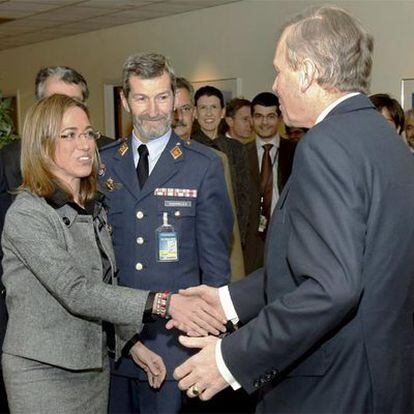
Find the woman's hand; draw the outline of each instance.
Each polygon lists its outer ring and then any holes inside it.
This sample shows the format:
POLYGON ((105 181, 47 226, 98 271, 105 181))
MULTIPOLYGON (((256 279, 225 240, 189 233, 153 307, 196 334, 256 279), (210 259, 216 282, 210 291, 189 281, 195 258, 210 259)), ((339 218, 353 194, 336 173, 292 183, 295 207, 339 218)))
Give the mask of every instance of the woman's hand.
POLYGON ((166 368, 162 358, 158 355, 145 346, 142 342, 138 341, 130 350, 130 354, 132 357, 135 363, 139 366, 146 372, 149 384, 151 387, 156 389, 161 387, 161 385, 165 379, 166 375, 166 368))

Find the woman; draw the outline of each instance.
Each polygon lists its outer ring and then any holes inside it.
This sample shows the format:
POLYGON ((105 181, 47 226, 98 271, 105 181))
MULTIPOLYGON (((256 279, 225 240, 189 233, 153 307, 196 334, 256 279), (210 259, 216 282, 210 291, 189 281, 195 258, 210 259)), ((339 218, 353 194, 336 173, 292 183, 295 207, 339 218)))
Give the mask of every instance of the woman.
POLYGON ((376 108, 396 131, 400 136, 404 130, 404 126, 405 120, 404 112, 401 106, 398 101, 387 94, 380 93, 378 94, 374 94, 369 97, 371 101, 376 108))
MULTIPOLYGON (((115 354, 119 357, 122 347, 141 330, 144 311, 151 304, 150 311, 165 317, 166 294, 155 294, 116 286, 114 255, 106 215, 96 191, 97 159, 95 149, 95 139, 100 136, 91 127, 87 108, 81 103, 64 95, 54 95, 38 102, 28 113, 24 127, 22 141, 22 165, 23 183, 14 203, 8 211, 2 239, 4 280, 9 318, 3 350, 2 366, 11 412, 77 412, 106 412, 109 386, 108 358, 106 348, 106 333, 102 326, 102 320, 115 324, 115 354)), ((131 349, 134 360, 147 371, 150 385, 157 388, 163 382, 166 372, 162 359, 138 342, 131 349)))

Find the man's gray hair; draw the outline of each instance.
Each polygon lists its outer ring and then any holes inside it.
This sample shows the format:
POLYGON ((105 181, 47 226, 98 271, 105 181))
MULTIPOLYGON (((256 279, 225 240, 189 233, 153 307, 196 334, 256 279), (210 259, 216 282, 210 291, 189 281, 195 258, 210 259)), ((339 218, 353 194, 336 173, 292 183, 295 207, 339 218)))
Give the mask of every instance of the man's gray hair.
POLYGON ((82 99, 84 103, 89 97, 89 91, 87 83, 84 77, 80 73, 73 69, 69 67, 65 66, 49 66, 41 69, 37 74, 35 82, 35 94, 38 101, 44 97, 45 83, 50 77, 54 77, 68 84, 75 84, 81 86, 82 95, 82 99))
POLYGON ((193 105, 195 104, 194 99, 194 92, 195 94, 194 88, 192 85, 186 78, 182 77, 178 77, 176 80, 176 89, 185 89, 188 91, 191 101, 193 105))
POLYGON ((173 68, 168 58, 160 54, 150 53, 139 53, 141 54, 132 55, 128 57, 123 66, 122 77, 123 75, 123 90, 125 97, 128 97, 130 91, 129 78, 132 76, 137 76, 143 79, 152 79, 161 76, 166 73, 170 76, 172 91, 175 92, 176 84, 176 76, 173 68))
POLYGON ((293 70, 297 70, 305 58, 310 58, 316 66, 319 74, 317 81, 319 85, 325 88, 334 88, 344 92, 352 92, 356 91, 368 93, 371 79, 372 57, 374 42, 373 38, 363 27, 360 22, 344 10, 333 6, 324 6, 317 9, 309 9, 289 22, 283 27, 286 32, 286 56, 288 64, 293 70))
POLYGON ((414 120, 414 109, 408 109, 405 113, 405 117, 406 119, 411 118, 413 118, 414 120))

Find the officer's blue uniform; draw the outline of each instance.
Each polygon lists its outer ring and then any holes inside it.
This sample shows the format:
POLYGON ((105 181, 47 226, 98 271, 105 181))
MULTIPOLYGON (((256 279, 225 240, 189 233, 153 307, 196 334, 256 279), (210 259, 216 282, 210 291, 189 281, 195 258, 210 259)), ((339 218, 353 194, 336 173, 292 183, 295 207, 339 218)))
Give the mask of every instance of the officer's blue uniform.
MULTIPOLYGON (((186 143, 173 132, 166 146, 141 191, 139 186, 133 159, 131 139, 117 142, 101 149, 102 164, 99 174, 101 187, 107 198, 106 202, 109 210, 109 222, 112 226, 114 247, 119 271, 119 285, 154 291, 174 291, 203 283, 214 286, 220 286, 228 283, 230 274, 229 247, 234 219, 226 188, 221 159, 208 148, 196 142, 186 143), (178 234, 178 262, 157 262, 156 229, 161 226, 164 212, 168 213, 168 222, 178 234)), ((166 331, 164 319, 146 325, 139 337, 144 344, 163 358, 167 368, 167 382, 163 387, 167 388, 169 381, 173 381, 173 370, 188 357, 188 352, 178 342, 178 331, 166 331)), ((130 359, 123 359, 119 367, 113 370, 113 374, 147 381, 146 374, 130 359)), ((122 401, 125 390, 112 389, 111 410, 116 413, 126 409, 122 401)), ((174 412, 174 398, 171 394, 166 402, 150 409, 162 412, 174 412)), ((169 382, 169 386, 177 393, 177 398, 181 399, 177 384, 169 382)))

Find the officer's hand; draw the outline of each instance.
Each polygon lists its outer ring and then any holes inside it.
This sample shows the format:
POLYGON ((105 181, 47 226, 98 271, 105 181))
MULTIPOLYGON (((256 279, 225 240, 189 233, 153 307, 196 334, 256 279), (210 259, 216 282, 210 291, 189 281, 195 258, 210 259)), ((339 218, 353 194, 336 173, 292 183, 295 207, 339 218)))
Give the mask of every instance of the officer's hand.
POLYGON ((166 368, 162 358, 157 354, 152 351, 148 348, 141 342, 137 342, 130 350, 130 353, 135 363, 139 366, 146 372, 149 384, 151 387, 156 389, 159 388, 165 379, 166 375, 166 368))
POLYGON ((171 298, 168 311, 169 315, 172 319, 166 325, 167 329, 177 328, 182 331, 191 336, 205 336, 209 334, 216 335, 226 331, 226 319, 223 315, 222 309, 217 309, 212 305, 208 303, 198 295, 187 295, 181 294, 173 294, 171 298))

